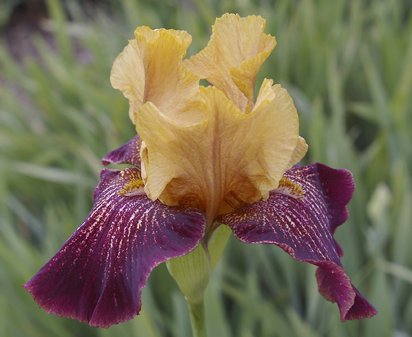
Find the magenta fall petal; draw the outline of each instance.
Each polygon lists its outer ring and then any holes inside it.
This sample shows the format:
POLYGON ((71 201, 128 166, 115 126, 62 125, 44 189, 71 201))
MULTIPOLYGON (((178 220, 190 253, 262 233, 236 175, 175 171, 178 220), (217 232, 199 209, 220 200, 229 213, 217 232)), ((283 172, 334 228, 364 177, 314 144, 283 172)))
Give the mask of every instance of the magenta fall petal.
POLYGON ((337 303, 340 310, 342 320, 357 319, 370 317, 376 314, 376 310, 363 298, 351 283, 340 262, 341 249, 334 240, 333 235, 335 229, 347 219, 348 213, 346 205, 350 201, 354 188, 354 183, 351 173, 346 170, 336 170, 321 164, 314 164, 309 166, 295 167, 287 171, 284 177, 291 182, 290 186, 282 187, 271 193, 268 200, 245 206, 223 216, 221 222, 231 227, 236 237, 245 243, 271 243, 277 245, 297 260, 307 262, 318 266, 317 277, 320 293, 329 300, 337 303), (299 193, 293 190, 294 186, 299 188, 299 193))
POLYGON ((145 286, 151 270, 160 263, 172 258, 183 255, 195 248, 203 235, 205 223, 203 214, 198 210, 168 207, 157 201, 153 202, 144 195, 139 195, 130 197, 122 196, 119 192, 139 170, 132 168, 124 171, 102 170, 101 180, 95 191, 95 201, 93 209, 85 221, 74 233, 55 256, 44 265, 40 270, 25 286, 40 306, 50 313, 77 319, 98 327, 106 327, 130 319, 140 311, 141 303, 141 289, 145 286))

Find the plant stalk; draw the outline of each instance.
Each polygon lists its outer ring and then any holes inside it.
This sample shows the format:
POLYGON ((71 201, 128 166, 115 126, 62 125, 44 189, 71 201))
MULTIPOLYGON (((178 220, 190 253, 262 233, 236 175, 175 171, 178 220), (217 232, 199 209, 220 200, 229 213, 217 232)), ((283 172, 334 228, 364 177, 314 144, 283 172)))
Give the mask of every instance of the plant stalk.
POLYGON ((188 304, 190 315, 193 337, 205 337, 207 336, 206 331, 205 321, 204 308, 204 304, 203 297, 200 302, 192 303, 188 300, 188 304))

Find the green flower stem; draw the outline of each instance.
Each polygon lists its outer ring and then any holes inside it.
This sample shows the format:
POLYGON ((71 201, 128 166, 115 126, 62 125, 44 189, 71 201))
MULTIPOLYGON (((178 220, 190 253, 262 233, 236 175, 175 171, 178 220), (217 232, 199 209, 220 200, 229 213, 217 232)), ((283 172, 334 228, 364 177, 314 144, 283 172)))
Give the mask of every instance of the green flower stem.
POLYGON ((197 246, 194 250, 186 255, 167 261, 167 267, 170 273, 177 283, 187 302, 190 314, 193 333, 193 337, 206 337, 206 332, 204 318, 204 306, 203 302, 204 294, 206 288, 211 274, 223 252, 231 232, 227 226, 221 225, 214 232, 208 242, 203 242, 197 246))
POLYGON ((193 337, 205 337, 207 336, 204 315, 204 305, 203 298, 200 302, 192 303, 188 301, 188 304, 190 315, 193 337))

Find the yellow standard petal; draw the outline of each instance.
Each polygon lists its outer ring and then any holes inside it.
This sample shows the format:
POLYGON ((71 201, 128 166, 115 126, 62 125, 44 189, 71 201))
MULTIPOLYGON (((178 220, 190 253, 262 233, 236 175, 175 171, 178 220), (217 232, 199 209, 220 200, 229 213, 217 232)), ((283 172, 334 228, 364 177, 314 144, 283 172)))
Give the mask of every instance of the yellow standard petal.
POLYGON ((252 104, 254 93, 254 88, 256 75, 262 64, 271 53, 276 44, 276 40, 273 36, 263 33, 266 23, 262 17, 256 16, 249 16, 243 18, 236 14, 225 14, 215 22, 210 40, 207 47, 189 59, 187 62, 188 67, 195 73, 202 78, 204 78, 221 90, 243 111, 247 110, 252 104))
POLYGON ((298 116, 292 101, 286 90, 277 85, 273 86, 271 80, 265 80, 260 91, 256 105, 250 113, 245 114, 221 91, 214 87, 202 88, 197 100, 188 107, 187 114, 193 113, 199 119, 196 123, 181 125, 151 103, 144 104, 136 118, 136 127, 145 144, 142 156, 146 194, 153 200, 158 198, 167 205, 189 205, 205 210, 209 224, 219 214, 241 203, 257 201, 268 196, 269 191, 277 187, 283 174, 288 167, 298 142, 298 116))
POLYGON ((142 104, 149 101, 156 105, 159 109, 177 118, 182 118, 180 114, 187 100, 196 94, 199 87, 198 82, 199 78, 187 69, 182 60, 191 41, 191 36, 184 31, 160 29, 154 30, 144 26, 136 28, 134 40, 130 40, 128 44, 116 59, 113 65, 110 78, 112 86, 116 89, 120 90, 129 101, 129 116, 134 124, 135 116, 142 104))

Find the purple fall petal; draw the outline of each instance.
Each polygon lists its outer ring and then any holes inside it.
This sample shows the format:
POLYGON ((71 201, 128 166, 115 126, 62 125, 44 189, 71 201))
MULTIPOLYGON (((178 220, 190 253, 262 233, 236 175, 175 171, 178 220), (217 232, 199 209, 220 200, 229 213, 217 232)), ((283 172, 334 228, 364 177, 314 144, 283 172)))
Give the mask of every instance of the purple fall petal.
POLYGON ((102 159, 102 164, 106 166, 110 164, 130 164, 140 168, 140 144, 139 137, 137 134, 136 136, 118 148, 106 154, 102 159))
POLYGON ((336 228, 348 218, 347 204, 351 198, 354 188, 353 178, 350 172, 346 170, 336 170, 321 164, 315 164, 302 167, 295 167, 287 171, 284 176, 285 180, 276 191, 272 192, 268 200, 245 206, 221 217, 221 222, 231 227, 236 237, 247 243, 271 243, 279 246, 297 260, 307 262, 318 266, 317 275, 319 290, 324 297, 333 302, 337 302, 343 320, 367 318, 375 315, 376 311, 359 293, 351 283, 340 262, 341 250, 332 236, 336 228))
POLYGON ((145 285, 151 270, 161 262, 187 253, 196 247, 204 232, 205 223, 203 214, 196 210, 175 208, 166 206, 157 201, 153 202, 144 195, 137 195, 129 197, 118 194, 139 171, 133 168, 122 171, 102 170, 101 180, 96 189, 94 207, 85 221, 73 234, 54 257, 42 267, 39 271, 25 286, 40 306, 50 313, 77 319, 98 327, 106 327, 130 319, 140 311, 141 303, 141 290, 145 285))

